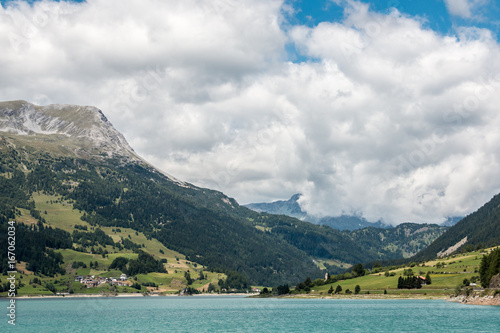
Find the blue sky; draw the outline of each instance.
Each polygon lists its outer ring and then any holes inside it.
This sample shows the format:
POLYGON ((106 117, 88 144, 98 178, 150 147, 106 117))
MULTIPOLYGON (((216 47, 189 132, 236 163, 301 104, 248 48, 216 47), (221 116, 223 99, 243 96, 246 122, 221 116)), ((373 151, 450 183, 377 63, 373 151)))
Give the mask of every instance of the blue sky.
MULTIPOLYGON (((363 0, 360 2, 369 3, 372 10, 383 13, 389 12, 395 8, 401 13, 423 19, 426 27, 445 35, 451 35, 455 33, 455 28, 459 26, 472 26, 489 29, 498 37, 500 29, 500 8, 496 1, 469 1, 469 3, 479 3, 476 5, 472 5, 472 13, 471 17, 467 18, 451 14, 444 0, 375 0, 369 1, 363 0)), ((304 24, 310 26, 314 26, 321 22, 337 22, 342 20, 343 16, 343 6, 346 1, 318 0, 288 0, 285 2, 298 10, 293 17, 289 18, 291 22, 297 24, 304 24)))
POLYGON ((275 201, 302 192, 301 207, 312 215, 359 214, 371 221, 383 220, 394 225, 403 222, 442 222, 451 216, 466 216, 500 192, 500 79, 499 8, 496 0, 325 1, 281 0, 90 0, 82 4, 45 1, 12 7, 0 0, 0 95, 0 100, 24 99, 39 105, 56 104, 94 105, 100 108, 136 151, 148 161, 181 180, 222 191, 242 203, 275 201))

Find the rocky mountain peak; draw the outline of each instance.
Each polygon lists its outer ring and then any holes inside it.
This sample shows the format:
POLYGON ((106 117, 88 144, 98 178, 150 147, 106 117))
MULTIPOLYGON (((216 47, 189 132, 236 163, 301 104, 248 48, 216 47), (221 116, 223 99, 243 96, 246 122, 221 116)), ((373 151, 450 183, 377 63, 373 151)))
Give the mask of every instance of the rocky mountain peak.
POLYGON ((105 157, 119 157, 129 159, 139 159, 122 134, 118 132, 99 109, 91 106, 61 105, 56 104, 44 106, 38 106, 25 101, 10 101, 8 102, 0 102, 0 131, 23 141, 37 142, 38 146, 49 149, 52 143, 65 148, 66 152, 82 157, 94 156, 105 157))

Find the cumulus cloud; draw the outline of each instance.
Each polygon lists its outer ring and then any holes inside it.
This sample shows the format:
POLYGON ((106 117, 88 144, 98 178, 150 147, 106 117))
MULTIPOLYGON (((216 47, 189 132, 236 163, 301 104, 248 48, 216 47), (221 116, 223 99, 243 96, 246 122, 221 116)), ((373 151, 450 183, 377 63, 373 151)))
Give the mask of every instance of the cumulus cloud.
POLYGON ((0 9, 0 100, 25 99, 42 104, 59 103, 94 105, 100 107, 136 150, 150 162, 180 179, 223 191, 243 203, 284 199, 297 192, 302 192, 301 205, 308 212, 319 216, 357 213, 370 220, 382 219, 388 223, 415 222, 441 222, 447 217, 467 214, 478 208, 500 189, 499 144, 500 48, 487 29, 461 28, 456 36, 443 36, 425 28, 418 18, 406 16, 395 10, 387 14, 370 11, 368 5, 353 1, 347 2, 343 22, 323 22, 314 27, 292 26, 284 21, 282 1, 174 1, 90 0, 81 4, 43 1, 31 6, 21 4, 0 9), (291 43, 311 61, 301 63, 286 61, 286 43, 291 43))
POLYGON ((470 18, 471 16, 471 9, 472 1, 468 0, 445 0, 445 3, 448 10, 452 15, 458 16, 466 18, 470 18))
POLYGON ((451 15, 456 16, 463 18, 470 19, 476 17, 476 10, 490 1, 491 0, 444 0, 446 6, 448 10, 451 15))

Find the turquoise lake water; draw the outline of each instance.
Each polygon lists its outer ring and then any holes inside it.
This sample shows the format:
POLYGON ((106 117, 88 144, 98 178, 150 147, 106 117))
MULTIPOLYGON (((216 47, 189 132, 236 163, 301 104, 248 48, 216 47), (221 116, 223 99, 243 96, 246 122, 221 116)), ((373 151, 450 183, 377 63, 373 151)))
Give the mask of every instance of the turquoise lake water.
POLYGON ((129 298, 77 298, 55 299, 17 299, 16 304, 16 327, 7 324, 7 300, 0 300, 0 308, 4 309, 0 326, 0 332, 14 331, 19 332, 345 332, 500 332, 500 307, 464 305, 437 300, 370 300, 284 299, 251 299, 240 297, 151 297, 129 298))

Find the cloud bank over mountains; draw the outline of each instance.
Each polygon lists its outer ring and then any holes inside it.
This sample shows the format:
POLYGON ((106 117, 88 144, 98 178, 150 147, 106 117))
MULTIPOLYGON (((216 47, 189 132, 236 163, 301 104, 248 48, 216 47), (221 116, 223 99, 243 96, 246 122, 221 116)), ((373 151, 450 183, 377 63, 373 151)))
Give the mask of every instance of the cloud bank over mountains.
MULTIPOLYGON (((94 105, 100 108, 140 155, 177 178, 222 191, 243 203, 283 199, 301 191, 301 207, 311 214, 332 216, 355 213, 371 221, 382 219, 387 223, 416 222, 441 222, 449 216, 462 216, 475 210, 500 190, 500 47, 490 30, 471 27, 457 27, 455 35, 444 35, 426 28, 424 19, 405 15, 395 10, 383 13, 371 11, 367 4, 355 1, 342 2, 345 18, 332 22, 322 22, 312 27, 290 24, 288 20, 294 9, 280 1, 173 1, 89 0, 83 3, 41 1, 31 6, 22 2, 0 9, 0 100, 25 99, 38 104, 60 103, 94 105), (291 62, 290 45, 306 60, 291 62)), ((468 11, 455 2, 447 1, 450 13, 466 17, 468 11)))

